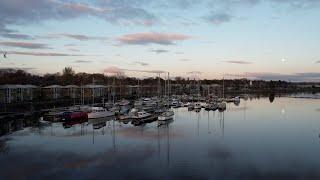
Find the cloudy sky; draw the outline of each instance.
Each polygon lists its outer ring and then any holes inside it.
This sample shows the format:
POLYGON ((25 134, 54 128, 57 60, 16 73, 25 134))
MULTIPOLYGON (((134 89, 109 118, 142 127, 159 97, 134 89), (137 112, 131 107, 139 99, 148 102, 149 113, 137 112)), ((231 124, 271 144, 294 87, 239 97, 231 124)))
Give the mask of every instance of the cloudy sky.
POLYGON ((43 74, 56 72, 67 66, 71 66, 78 72, 89 72, 109 73, 121 71, 130 76, 153 76, 152 72, 169 71, 172 76, 180 76, 187 77, 195 74, 189 72, 201 72, 200 78, 245 77, 264 79, 303 80, 320 81, 320 0, 314 0, 154 0, 47 0, 0 0, 0 51, 7 51, 9 56, 5 59, 1 57, 0 68, 24 68, 35 73, 43 74))

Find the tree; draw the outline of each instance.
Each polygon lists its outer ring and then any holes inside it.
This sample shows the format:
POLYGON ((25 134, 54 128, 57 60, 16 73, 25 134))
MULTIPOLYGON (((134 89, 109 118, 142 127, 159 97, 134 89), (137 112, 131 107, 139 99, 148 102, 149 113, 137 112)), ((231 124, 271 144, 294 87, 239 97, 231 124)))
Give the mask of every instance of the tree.
POLYGON ((73 67, 65 67, 62 72, 62 74, 61 78, 62 84, 66 85, 70 84, 74 84, 74 80, 75 72, 72 68, 73 67))

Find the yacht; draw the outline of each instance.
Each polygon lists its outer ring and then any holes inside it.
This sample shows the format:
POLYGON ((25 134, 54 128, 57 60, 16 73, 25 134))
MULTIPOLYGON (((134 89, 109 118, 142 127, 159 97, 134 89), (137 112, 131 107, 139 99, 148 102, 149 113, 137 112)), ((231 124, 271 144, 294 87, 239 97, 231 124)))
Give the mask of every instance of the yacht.
POLYGON ((88 114, 88 118, 91 119, 100 118, 114 116, 115 114, 115 112, 109 111, 106 109, 102 107, 91 107, 91 111, 88 114))
POLYGON ((171 110, 167 110, 167 111, 161 114, 158 118, 159 121, 166 121, 172 119, 174 115, 174 112, 171 110))
POLYGON ((151 116, 151 114, 143 110, 141 111, 139 111, 132 115, 131 116, 132 119, 142 119, 147 118, 151 116))

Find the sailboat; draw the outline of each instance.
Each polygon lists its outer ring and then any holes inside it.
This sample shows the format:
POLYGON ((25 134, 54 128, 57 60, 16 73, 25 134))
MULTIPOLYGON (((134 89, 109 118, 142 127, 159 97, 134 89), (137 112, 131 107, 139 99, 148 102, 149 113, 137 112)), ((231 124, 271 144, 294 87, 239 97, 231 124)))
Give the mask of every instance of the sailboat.
POLYGON ((223 79, 223 98, 222 103, 221 101, 218 105, 218 110, 222 112, 222 111, 226 110, 226 103, 224 97, 224 77, 223 79))
POLYGON ((200 101, 200 83, 198 80, 198 101, 199 102, 195 103, 194 107, 195 111, 199 112, 201 110, 202 106, 201 102, 200 101))
MULTIPOLYGON (((158 120, 161 121, 166 121, 172 119, 173 119, 174 113, 171 109, 166 109, 165 112, 163 112, 159 117, 158 115, 158 120)), ((170 87, 169 89, 170 85, 169 74, 168 72, 168 95, 170 98, 170 87)))

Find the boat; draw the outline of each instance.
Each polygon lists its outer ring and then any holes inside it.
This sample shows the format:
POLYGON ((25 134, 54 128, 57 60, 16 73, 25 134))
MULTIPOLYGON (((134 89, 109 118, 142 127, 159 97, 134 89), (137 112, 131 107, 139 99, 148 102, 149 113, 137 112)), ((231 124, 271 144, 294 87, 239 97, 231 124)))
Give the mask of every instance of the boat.
POLYGON ((151 116, 151 114, 143 110, 141 111, 139 111, 132 115, 131 116, 132 119, 142 119, 147 118, 151 116))
POLYGON ((224 96, 225 98, 224 92, 224 77, 223 79, 223 84, 222 88, 223 88, 222 90, 223 98, 221 102, 219 102, 218 106, 218 110, 221 112, 225 110, 226 110, 226 102, 223 100, 225 99, 224 96))
POLYGON ((67 112, 63 112, 62 115, 62 120, 65 121, 69 121, 84 120, 88 120, 88 114, 86 112, 80 111, 65 111, 67 112))
POLYGON ((214 110, 218 109, 218 104, 216 103, 208 103, 205 108, 205 110, 210 111, 211 110, 216 111, 214 110))
POLYGON ((88 117, 89 119, 100 118, 114 116, 115 114, 115 112, 111 111, 109 111, 106 109, 102 107, 91 107, 91 111, 88 113, 88 117))
POLYGON ((167 111, 166 110, 165 108, 164 108, 159 108, 155 110, 154 113, 157 114, 161 114, 167 111))
POLYGON ((173 103, 172 107, 175 108, 180 108, 181 107, 181 103, 179 102, 175 103, 173 103))
POLYGON ((171 110, 167 110, 167 111, 161 114, 158 118, 159 121, 166 121, 172 119, 174 115, 174 112, 171 110))
POLYGON ((221 111, 227 110, 226 109, 226 102, 222 102, 218 104, 218 110, 221 111))
POLYGON ((194 108, 194 104, 193 103, 189 103, 188 106, 188 111, 192 111, 194 108))
POLYGON ((201 103, 195 103, 194 108, 195 109, 201 109, 202 107, 201 103))
POLYGON ((210 105, 209 103, 205 105, 204 109, 208 111, 212 110, 211 109, 211 103, 210 105))

